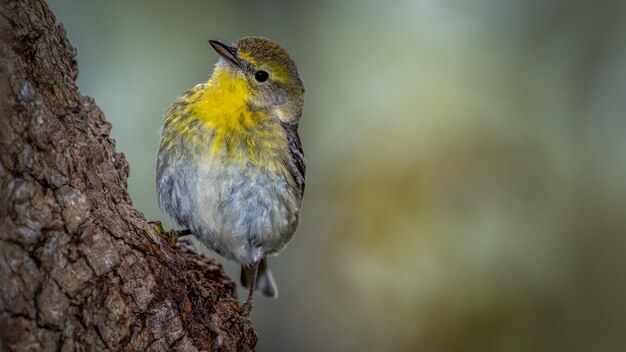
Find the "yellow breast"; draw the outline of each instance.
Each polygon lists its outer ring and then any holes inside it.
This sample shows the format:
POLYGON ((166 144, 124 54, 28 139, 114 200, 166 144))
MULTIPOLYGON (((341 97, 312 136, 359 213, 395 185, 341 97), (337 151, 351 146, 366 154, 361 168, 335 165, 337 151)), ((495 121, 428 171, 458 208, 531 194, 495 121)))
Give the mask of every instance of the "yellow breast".
POLYGON ((254 165, 274 171, 287 172, 285 164, 288 149, 285 131, 277 120, 264 111, 252 111, 249 106, 250 93, 245 78, 217 68, 208 83, 196 86, 171 107, 165 119, 164 130, 169 129, 181 136, 183 141, 194 149, 198 162, 211 162, 215 161, 254 165))

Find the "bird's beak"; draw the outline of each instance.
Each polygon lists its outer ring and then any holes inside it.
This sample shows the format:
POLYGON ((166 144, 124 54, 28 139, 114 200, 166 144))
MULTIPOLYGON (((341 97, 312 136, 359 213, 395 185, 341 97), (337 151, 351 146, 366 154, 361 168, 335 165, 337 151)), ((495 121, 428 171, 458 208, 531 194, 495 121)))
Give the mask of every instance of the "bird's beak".
POLYGON ((237 49, 220 41, 216 40, 209 40, 209 43, 218 54, 232 64, 237 67, 241 67, 241 60, 237 56, 237 49))

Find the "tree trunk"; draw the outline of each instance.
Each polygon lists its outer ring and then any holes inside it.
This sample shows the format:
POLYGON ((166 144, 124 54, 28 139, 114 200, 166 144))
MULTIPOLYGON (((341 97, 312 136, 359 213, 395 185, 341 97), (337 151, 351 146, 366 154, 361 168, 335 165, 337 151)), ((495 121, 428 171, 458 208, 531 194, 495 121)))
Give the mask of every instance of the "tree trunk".
POLYGON ((93 100, 80 94, 75 84, 77 73, 74 49, 67 40, 64 30, 41 0, 0 0, 0 233, 0 351, 36 351, 40 350, 85 351, 120 350, 128 351, 161 350, 193 351, 200 350, 252 350, 258 340, 249 320, 240 318, 233 307, 236 302, 236 286, 224 273, 220 264, 194 252, 189 245, 170 246, 132 205, 127 190, 128 165, 123 154, 116 152, 114 143, 109 134, 111 126, 93 100))

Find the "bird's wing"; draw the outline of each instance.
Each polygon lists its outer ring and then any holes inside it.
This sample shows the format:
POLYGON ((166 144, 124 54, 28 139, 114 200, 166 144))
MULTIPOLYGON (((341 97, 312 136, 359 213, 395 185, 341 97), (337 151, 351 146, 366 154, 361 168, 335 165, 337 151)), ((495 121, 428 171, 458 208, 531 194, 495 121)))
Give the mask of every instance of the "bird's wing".
POLYGON ((282 124, 283 128, 285 129, 287 138, 290 155, 290 160, 288 160, 289 171, 300 191, 300 197, 304 194, 305 183, 306 161, 297 129, 298 128, 297 124, 282 124))

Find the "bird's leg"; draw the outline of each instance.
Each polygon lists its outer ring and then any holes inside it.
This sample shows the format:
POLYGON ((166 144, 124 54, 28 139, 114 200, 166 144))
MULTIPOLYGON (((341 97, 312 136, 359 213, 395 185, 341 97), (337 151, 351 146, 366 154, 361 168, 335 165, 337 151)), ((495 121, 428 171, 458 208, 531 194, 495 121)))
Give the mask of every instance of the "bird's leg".
POLYGON ((179 237, 192 234, 189 229, 181 230, 175 230, 165 231, 161 222, 157 220, 158 221, 153 221, 149 222, 155 229, 158 236, 165 239, 172 247, 176 246, 179 237))
POLYGON ((170 232, 175 232, 178 237, 186 236, 187 235, 191 235, 192 233, 190 229, 185 229, 183 230, 173 231, 173 230, 170 232))
POLYGON ((259 260, 253 264, 251 281, 248 296, 241 308, 242 315, 249 316, 252 310, 253 304, 253 300, 256 283, 259 267, 259 260))

